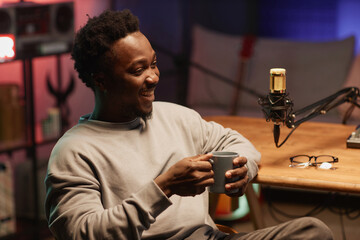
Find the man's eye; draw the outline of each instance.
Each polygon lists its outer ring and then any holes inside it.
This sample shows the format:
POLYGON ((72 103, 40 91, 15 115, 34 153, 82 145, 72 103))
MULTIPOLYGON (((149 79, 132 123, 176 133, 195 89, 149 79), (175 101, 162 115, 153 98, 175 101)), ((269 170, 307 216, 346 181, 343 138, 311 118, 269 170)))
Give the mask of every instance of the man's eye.
POLYGON ((138 76, 142 74, 144 70, 143 68, 139 68, 134 71, 134 75, 137 75, 138 76))
POLYGON ((153 61, 151 64, 151 67, 154 68, 157 66, 157 61, 153 61))

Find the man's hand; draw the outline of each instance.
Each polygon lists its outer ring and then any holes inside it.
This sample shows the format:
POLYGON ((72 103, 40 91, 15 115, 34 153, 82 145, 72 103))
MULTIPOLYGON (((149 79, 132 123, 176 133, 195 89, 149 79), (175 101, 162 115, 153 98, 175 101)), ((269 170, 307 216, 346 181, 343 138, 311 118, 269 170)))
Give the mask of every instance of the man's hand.
POLYGON ((171 167, 170 167, 168 171, 163 174, 159 176, 154 180, 157 185, 162 189, 165 194, 169 197, 174 194, 182 196, 194 196, 203 192, 204 192, 206 187, 212 185, 214 182, 213 175, 212 166, 209 160, 212 156, 212 154, 207 154, 203 155, 200 155, 183 159, 171 167))
POLYGON ((249 178, 247 174, 248 170, 246 166, 244 165, 247 163, 247 159, 244 157, 238 157, 233 160, 233 163, 236 168, 228 171, 225 173, 225 177, 229 179, 237 177, 239 177, 239 180, 231 183, 227 183, 224 188, 228 191, 239 189, 239 192, 226 194, 231 197, 236 197, 241 196, 244 194, 247 187, 249 178))

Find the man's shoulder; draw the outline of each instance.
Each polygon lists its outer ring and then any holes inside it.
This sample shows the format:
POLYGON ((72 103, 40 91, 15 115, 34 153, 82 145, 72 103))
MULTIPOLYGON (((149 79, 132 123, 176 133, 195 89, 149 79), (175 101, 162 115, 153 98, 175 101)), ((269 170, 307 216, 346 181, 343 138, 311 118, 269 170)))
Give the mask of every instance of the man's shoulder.
POLYGON ((157 101, 153 102, 154 107, 158 109, 161 108, 159 109, 166 108, 179 108, 177 107, 183 108, 184 106, 174 103, 170 102, 160 101, 157 101))
POLYGON ((194 114, 195 112, 195 111, 185 106, 174 103, 169 102, 157 101, 153 103, 154 108, 154 112, 159 113, 177 113, 184 114, 182 113, 194 114))
POLYGON ((84 124, 82 123, 78 123, 78 124, 74 126, 64 133, 62 137, 58 140, 55 146, 55 148, 71 148, 72 146, 76 146, 81 145, 81 143, 87 142, 88 142, 88 140, 92 138, 88 136, 88 131, 84 124))
POLYGON ((186 125, 198 122, 202 119, 200 115, 194 110, 185 106, 180 105, 178 104, 166 102, 154 102, 153 111, 153 119, 155 122, 159 122, 159 121, 163 123, 165 122, 170 123, 177 123, 181 124, 186 125))

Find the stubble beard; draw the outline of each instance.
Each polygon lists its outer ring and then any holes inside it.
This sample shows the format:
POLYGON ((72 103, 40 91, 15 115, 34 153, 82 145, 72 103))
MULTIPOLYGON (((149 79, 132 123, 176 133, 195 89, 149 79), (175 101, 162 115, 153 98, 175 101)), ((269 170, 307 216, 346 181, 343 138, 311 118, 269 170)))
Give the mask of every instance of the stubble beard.
POLYGON ((140 116, 144 121, 148 120, 152 118, 152 110, 151 112, 144 114, 141 116, 140 116))
POLYGON ((136 117, 140 117, 141 118, 145 121, 150 119, 152 118, 153 108, 150 108, 152 109, 148 112, 143 111, 137 108, 135 108, 134 110, 133 108, 133 113, 136 117))

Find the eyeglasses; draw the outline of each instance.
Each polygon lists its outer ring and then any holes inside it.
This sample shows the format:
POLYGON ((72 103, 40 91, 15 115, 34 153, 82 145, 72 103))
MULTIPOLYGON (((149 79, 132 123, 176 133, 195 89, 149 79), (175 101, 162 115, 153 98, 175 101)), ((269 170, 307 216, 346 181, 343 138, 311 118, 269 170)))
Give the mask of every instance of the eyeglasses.
POLYGON ((301 168, 305 168, 309 166, 314 166, 318 168, 327 169, 331 169, 332 167, 332 163, 335 163, 339 161, 337 157, 329 155, 310 156, 306 155, 298 155, 296 156, 290 157, 290 162, 292 163, 288 166, 290 167, 301 168), (310 161, 314 158, 314 162, 310 161))

